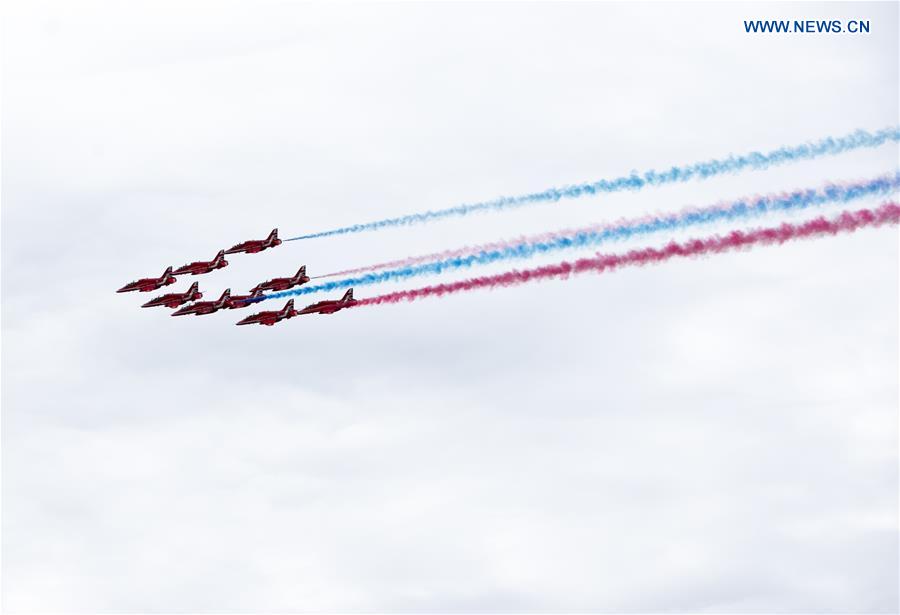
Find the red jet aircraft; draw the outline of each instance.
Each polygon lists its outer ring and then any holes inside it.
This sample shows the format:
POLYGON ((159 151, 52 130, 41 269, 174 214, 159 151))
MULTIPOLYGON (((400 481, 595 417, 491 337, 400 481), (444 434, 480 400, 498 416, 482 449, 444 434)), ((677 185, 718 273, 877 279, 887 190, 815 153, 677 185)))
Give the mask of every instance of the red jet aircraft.
POLYGON ((259 284, 252 291, 260 290, 279 291, 286 290, 303 284, 309 282, 310 278, 306 274, 306 268, 304 264, 297 272, 294 277, 275 278, 259 284))
POLYGON ((211 314, 221 309, 226 309, 230 296, 230 289, 226 289, 221 296, 219 300, 215 301, 203 301, 194 303, 179 310, 172 313, 172 316, 191 315, 189 314, 200 315, 211 314))
POLYGON ((315 313, 324 314, 330 314, 354 305, 358 302, 353 297, 353 290, 351 287, 340 300, 330 300, 322 301, 309 305, 298 312, 299 315, 315 313))
POLYGON ((288 319, 297 316, 297 312, 294 308, 294 303, 292 298, 286 304, 282 310, 276 311, 266 311, 251 315, 236 323, 238 325, 258 324, 271 326, 284 319, 288 319))
POLYGON ((147 292, 159 289, 163 286, 169 285, 175 283, 176 279, 172 273, 172 267, 170 266, 165 271, 161 277, 157 278, 145 278, 134 281, 119 289, 117 293, 129 292, 134 291, 147 292))
POLYGON ((173 293, 160 296, 153 299, 141 306, 143 308, 160 306, 164 306, 170 308, 176 308, 182 305, 202 298, 203 294, 198 289, 198 283, 194 282, 190 287, 186 293, 173 293))
POLYGON ((266 240, 251 240, 240 243, 226 250, 227 254, 243 252, 248 253, 256 253, 272 247, 279 246, 282 242, 278 237, 278 228, 272 230, 266 240))
POLYGON ((187 275, 185 274, 198 275, 208 273, 218 269, 228 266, 228 261, 224 259, 224 250, 220 250, 212 261, 199 261, 184 265, 173 272, 174 275, 187 275))
POLYGON ((251 304, 249 300, 261 297, 263 294, 262 290, 255 289, 248 295, 234 295, 230 296, 228 307, 230 309, 238 309, 246 307, 251 304))

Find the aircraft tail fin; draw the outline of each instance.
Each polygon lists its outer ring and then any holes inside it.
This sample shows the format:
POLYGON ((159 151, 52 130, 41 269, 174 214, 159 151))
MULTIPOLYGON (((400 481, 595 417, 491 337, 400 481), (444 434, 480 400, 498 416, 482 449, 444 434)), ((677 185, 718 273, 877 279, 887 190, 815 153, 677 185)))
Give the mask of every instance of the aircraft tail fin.
POLYGON ((189 288, 188 293, 190 294, 195 293, 199 290, 199 284, 196 280, 195 282, 193 282, 189 288))
POLYGON ((269 236, 268 239, 270 240, 277 239, 278 237, 278 229, 276 228, 271 231, 269 236))
POLYGON ((341 302, 345 302, 352 301, 353 299, 353 289, 351 288, 346 291, 346 292, 341 300, 341 302))
POLYGON ((295 276, 298 279, 303 277, 306 276, 306 266, 304 265, 300 267, 295 276))
POLYGON ((286 303, 284 310, 282 310, 286 313, 291 313, 294 309, 294 301, 295 300, 291 299, 286 303))
POLYGON ((227 301, 230 297, 230 288, 227 288, 222 294, 219 301, 221 302, 223 301, 227 301))
POLYGON ((163 277, 170 277, 172 274, 172 270, 173 270, 172 266, 169 266, 164 272, 163 277))

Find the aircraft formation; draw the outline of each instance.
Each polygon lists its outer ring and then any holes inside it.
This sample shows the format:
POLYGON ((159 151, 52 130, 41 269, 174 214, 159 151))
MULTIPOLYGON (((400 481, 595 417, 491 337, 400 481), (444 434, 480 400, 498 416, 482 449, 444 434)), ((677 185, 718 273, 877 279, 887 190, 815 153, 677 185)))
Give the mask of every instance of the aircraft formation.
MULTIPOLYGON (((161 294, 141 307, 168 307, 174 316, 206 315, 225 310, 245 308, 253 303, 323 292, 347 292, 341 299, 320 301, 299 309, 290 300, 279 310, 257 312, 238 321, 236 325, 257 324, 269 326, 304 314, 332 314, 343 309, 410 302, 429 297, 443 297, 484 289, 504 288, 549 279, 568 279, 571 274, 612 272, 628 266, 660 263, 669 259, 717 253, 841 233, 850 233, 863 228, 900 224, 900 205, 894 200, 883 201, 877 208, 842 211, 839 216, 827 219, 822 216, 797 224, 783 222, 766 228, 746 226, 760 216, 805 211, 827 204, 845 205, 856 199, 875 197, 893 199, 900 188, 900 169, 864 180, 836 182, 789 192, 758 194, 704 207, 692 207, 665 214, 654 214, 525 236, 515 236, 478 245, 466 245, 309 277, 304 265, 292 275, 272 278, 256 284, 246 295, 232 295, 228 288, 216 299, 205 297, 195 282, 185 292, 161 294), (399 282, 423 276, 460 272, 472 267, 533 258, 565 250, 590 250, 609 242, 692 229, 713 223, 734 224, 729 235, 713 234, 679 243, 673 239, 661 249, 654 245, 606 253, 524 269, 515 268, 490 275, 483 275, 381 293, 354 300, 353 287, 399 282)), ((772 150, 672 166, 665 171, 648 170, 535 192, 358 223, 280 240, 276 228, 264 239, 248 240, 217 252, 212 259, 168 268, 158 277, 143 278, 121 287, 118 292, 150 292, 174 284, 181 275, 205 275, 230 265, 225 255, 260 252, 289 242, 429 223, 482 211, 500 211, 511 208, 626 191, 634 191, 764 168, 900 142, 900 125, 870 133, 865 131, 772 150)))
MULTIPOLYGON (((225 290, 217 300, 200 301, 204 295, 200 290, 198 282, 193 282, 186 292, 170 293, 158 296, 143 304, 141 308, 164 307, 174 310, 171 316, 206 315, 223 310, 242 309, 262 298, 265 291, 283 291, 308 283, 311 279, 306 273, 306 266, 301 266, 294 276, 274 278, 257 284, 245 295, 232 295, 230 288, 225 290)), ((266 239, 245 241, 225 250, 220 250, 211 261, 198 261, 186 264, 174 270, 169 265, 160 277, 143 278, 129 283, 117 290, 117 293, 134 292, 151 292, 175 283, 178 276, 208 274, 229 265, 224 254, 255 253, 281 245, 277 229, 273 229, 266 239)), ((296 310, 292 299, 280 310, 258 312, 238 321, 237 325, 257 324, 271 326, 283 320, 306 314, 331 314, 356 304, 351 288, 341 299, 321 301, 296 310)))

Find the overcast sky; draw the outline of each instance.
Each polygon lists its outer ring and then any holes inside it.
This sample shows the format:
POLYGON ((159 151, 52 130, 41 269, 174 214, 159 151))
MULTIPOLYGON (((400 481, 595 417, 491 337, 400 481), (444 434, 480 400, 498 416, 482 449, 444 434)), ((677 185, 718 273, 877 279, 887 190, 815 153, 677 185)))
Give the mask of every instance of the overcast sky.
MULTIPOLYGON (((2 189, 2 595, 4 612, 531 611, 894 612, 898 611, 898 234, 891 229, 508 289, 293 319, 273 327, 234 327, 250 310, 179 319, 137 307, 155 293, 114 294, 119 286, 279 228, 284 236, 805 141, 898 124, 898 4, 366 4, 87 2, 6 2, 3 24, 2 189), (743 19, 869 19, 869 35, 747 35, 743 19)), ((311 275, 466 244, 876 175, 898 168, 897 144, 836 157, 634 193, 582 199, 404 229, 286 244, 258 255, 233 255, 228 268, 199 279, 203 292, 240 291, 306 264, 311 275)), ((428 279, 357 289, 357 297, 432 282, 428 279)), ((609 246, 660 245, 670 234, 609 246)))

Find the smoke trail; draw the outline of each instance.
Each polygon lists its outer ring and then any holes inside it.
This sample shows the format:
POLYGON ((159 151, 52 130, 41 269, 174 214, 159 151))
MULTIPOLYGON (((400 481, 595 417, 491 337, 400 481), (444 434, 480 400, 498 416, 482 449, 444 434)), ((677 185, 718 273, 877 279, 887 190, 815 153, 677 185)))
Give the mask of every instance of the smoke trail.
POLYGON ((463 216, 480 211, 499 210, 544 202, 554 202, 564 198, 577 198, 582 196, 631 190, 636 191, 647 187, 707 178, 727 173, 734 173, 744 170, 757 170, 791 162, 838 154, 856 149, 877 147, 887 142, 900 142, 900 127, 889 127, 872 133, 861 130, 839 138, 828 137, 814 143, 783 147, 766 153, 757 152, 674 167, 662 173, 652 170, 611 179, 554 188, 534 193, 497 199, 369 222, 285 239, 291 241, 378 230, 383 228, 423 223, 450 217, 463 216))
POLYGON ((681 228, 691 221, 695 223, 708 223, 733 219, 746 209, 748 217, 776 210, 792 209, 831 202, 843 202, 871 195, 885 195, 900 188, 900 172, 893 175, 886 175, 864 182, 829 184, 817 191, 812 189, 754 198, 749 204, 742 200, 734 203, 693 210, 688 213, 644 218, 630 222, 621 219, 614 225, 599 225, 578 229, 569 229, 459 248, 364 266, 311 277, 317 279, 350 275, 384 269, 406 267, 417 264, 450 259, 485 252, 503 251, 508 254, 519 255, 523 249, 519 244, 556 244, 566 248, 569 240, 575 245, 581 239, 592 237, 613 239, 619 237, 627 227, 646 229, 681 228))
POLYGON ((693 257, 708 254, 715 254, 762 245, 782 244, 794 240, 853 232, 861 228, 900 223, 900 205, 889 202, 873 211, 866 209, 844 213, 830 220, 821 217, 799 224, 785 223, 779 226, 748 231, 733 231, 727 235, 689 240, 683 243, 673 242, 661 249, 649 248, 633 250, 620 254, 609 254, 525 270, 515 270, 499 274, 409 290, 399 291, 359 300, 353 307, 359 307, 412 301, 432 296, 442 296, 484 288, 507 287, 544 279, 567 278, 571 275, 588 272, 603 273, 627 266, 639 266, 666 261, 676 257, 693 257))
POLYGON ((750 218, 778 211, 799 210, 832 202, 844 203, 867 196, 888 194, 900 187, 900 173, 861 182, 842 185, 829 185, 819 189, 808 189, 780 195, 759 196, 748 201, 740 200, 726 205, 686 211, 674 214, 621 222, 615 226, 583 229, 539 236, 537 241, 526 239, 518 243, 502 244, 496 249, 484 250, 471 254, 360 275, 267 295, 253 300, 259 301, 394 281, 400 281, 423 275, 435 274, 512 259, 523 259, 560 250, 590 247, 614 240, 622 240, 655 232, 685 229, 696 225, 750 218))

